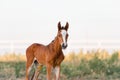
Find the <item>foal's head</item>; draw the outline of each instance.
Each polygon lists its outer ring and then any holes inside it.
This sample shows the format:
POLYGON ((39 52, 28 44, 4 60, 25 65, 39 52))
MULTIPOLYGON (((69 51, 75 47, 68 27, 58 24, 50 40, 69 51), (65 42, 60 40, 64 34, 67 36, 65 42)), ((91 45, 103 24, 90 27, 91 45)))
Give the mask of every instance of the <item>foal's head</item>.
POLYGON ((58 26, 58 32, 57 36, 61 45, 62 48, 65 49, 67 48, 67 43, 68 35, 67 31, 69 26, 68 21, 65 26, 61 26, 61 23, 59 21, 58 26))

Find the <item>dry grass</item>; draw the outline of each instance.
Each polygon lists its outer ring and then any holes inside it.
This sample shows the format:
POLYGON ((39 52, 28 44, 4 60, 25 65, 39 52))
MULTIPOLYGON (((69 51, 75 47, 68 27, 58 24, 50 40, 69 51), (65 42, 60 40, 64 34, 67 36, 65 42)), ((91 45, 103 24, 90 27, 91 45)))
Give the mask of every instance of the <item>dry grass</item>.
POLYGON ((88 61, 94 58, 94 56, 96 56, 100 59, 107 59, 111 58, 112 54, 117 53, 118 53, 118 57, 120 60, 120 50, 116 51, 112 52, 114 53, 109 53, 104 49, 97 49, 99 50, 94 51, 96 50, 86 51, 88 52, 83 52, 83 50, 81 50, 77 53, 73 52, 68 53, 65 57, 66 57, 65 60, 65 61, 69 61, 76 60, 78 61, 82 59, 88 60, 88 61))
POLYGON ((9 53, 7 53, 3 55, 0 55, 0 61, 5 62, 7 62, 10 61, 8 62, 13 61, 26 61, 26 56, 22 54, 9 53))
MULTIPOLYGON (((108 53, 105 49, 91 50, 92 51, 83 52, 83 51, 81 48, 80 51, 77 53, 73 52, 69 52, 66 56, 65 54, 65 60, 63 61, 71 61, 76 59, 77 60, 85 59, 88 60, 94 59, 92 58, 96 55, 101 59, 106 59, 110 58, 112 54, 108 53)), ((0 61, 6 62, 9 61, 26 61, 26 57, 25 54, 21 54, 11 53, 7 53, 3 55, 0 55, 0 61)), ((120 60, 120 50, 116 51, 113 53, 117 52, 118 53, 118 57, 120 60)))
MULTIPOLYGON (((119 65, 120 67, 120 51, 116 51, 112 54, 110 54, 105 50, 101 50, 99 49, 95 51, 94 50, 90 51, 87 51, 85 54, 81 49, 79 53, 70 52, 68 55, 66 55, 65 59, 61 66, 62 66, 61 73, 61 80, 119 80, 120 76, 118 74, 120 73, 119 69, 120 71, 119 65), (114 72, 112 73, 107 73, 104 71, 104 67, 106 67, 106 71, 107 69, 109 72, 109 68, 114 72), (119 60, 116 59, 116 55, 112 55, 117 53, 118 54, 117 56, 119 60), (109 64, 107 63, 108 61, 109 63, 109 64), (100 71, 103 70, 103 72, 100 71), (94 72, 97 71, 96 73, 94 72), (96 57, 98 58, 95 58, 96 57), (99 65, 100 64, 102 65, 99 65), (99 68, 100 67, 102 68, 99 68)), ((0 80, 24 80, 25 74, 25 67, 26 57, 25 55, 12 53, 13 54, 5 54, 0 56, 0 80)), ((43 68, 42 73, 41 79, 45 80, 45 68, 43 68)))

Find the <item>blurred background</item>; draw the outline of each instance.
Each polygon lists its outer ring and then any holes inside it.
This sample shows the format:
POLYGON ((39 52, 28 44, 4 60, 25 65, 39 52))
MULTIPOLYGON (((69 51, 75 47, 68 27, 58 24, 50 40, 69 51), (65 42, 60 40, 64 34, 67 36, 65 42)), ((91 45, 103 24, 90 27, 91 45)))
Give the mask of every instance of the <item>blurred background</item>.
MULTIPOLYGON (((24 79, 25 71, 25 64, 26 60, 25 55, 26 48, 33 43, 41 43, 46 45, 50 43, 55 37, 57 33, 57 25, 60 20, 62 26, 64 26, 67 22, 69 23, 69 27, 68 31, 69 35, 68 42, 68 48, 63 52, 66 56, 65 60, 62 65, 62 80, 98 80, 119 80, 120 78, 119 73, 120 75, 120 31, 119 33, 120 27, 120 1, 118 0, 0 0, 0 56, 0 80, 22 80, 24 79), (9 71, 14 73, 8 73, 8 71, 9 71), (5 75, 3 73, 4 71, 5 75)), ((42 78, 45 78, 45 67, 42 72, 42 78)))
POLYGON ((102 1, 96 0, 77 0, 73 1, 65 0, 57 1, 59 0, 51 0, 53 1, 46 0, 42 1, 38 0, 1 0, 0 3, 0 28, 1 26, 0 33, 0 53, 13 52, 21 53, 25 53, 25 49, 31 44, 35 42, 46 44, 50 43, 53 40, 57 33, 57 25, 60 20, 62 25, 63 25, 67 22, 69 22, 69 28, 68 32, 70 36, 68 41, 69 45, 67 52, 72 51, 79 51, 80 48, 87 49, 105 48, 109 51, 111 52, 111 49, 119 49, 120 45, 120 34, 119 29, 120 23, 120 8, 119 1, 115 0, 116 1, 110 0, 100 0, 102 1))

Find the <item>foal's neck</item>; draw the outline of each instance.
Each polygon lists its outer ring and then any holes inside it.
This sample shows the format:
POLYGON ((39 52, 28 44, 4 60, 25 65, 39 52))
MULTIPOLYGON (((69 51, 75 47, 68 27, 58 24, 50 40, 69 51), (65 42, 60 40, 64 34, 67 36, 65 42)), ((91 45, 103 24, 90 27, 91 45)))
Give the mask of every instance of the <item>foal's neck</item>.
POLYGON ((61 46, 59 42, 58 37, 54 37, 56 38, 47 46, 51 47, 49 48, 55 51, 57 53, 61 50, 62 50, 61 46))

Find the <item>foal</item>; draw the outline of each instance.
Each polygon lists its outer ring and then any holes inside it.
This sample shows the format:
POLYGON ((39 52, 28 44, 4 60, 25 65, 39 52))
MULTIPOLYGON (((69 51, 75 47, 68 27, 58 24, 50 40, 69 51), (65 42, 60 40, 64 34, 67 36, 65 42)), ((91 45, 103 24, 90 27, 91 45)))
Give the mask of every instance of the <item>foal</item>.
MULTIPOLYGON (((31 69, 32 63, 34 62, 35 58, 36 60, 41 67, 44 65, 46 66, 47 70, 47 80, 50 80, 50 77, 52 69, 54 69, 55 75, 55 80, 59 80, 60 74, 60 65, 61 63, 64 59, 64 55, 62 49, 66 49, 67 45, 68 34, 67 31, 69 26, 68 21, 65 26, 66 27, 61 26, 61 24, 59 21, 58 25, 58 29, 57 36, 55 38, 50 44, 46 45, 35 43, 28 47, 26 51, 26 56, 27 60, 26 67, 26 80, 30 79, 29 78, 29 73, 31 69)), ((38 75, 35 71, 35 76, 36 74, 38 78, 38 75)), ((41 69, 40 67, 39 69, 41 69)))

